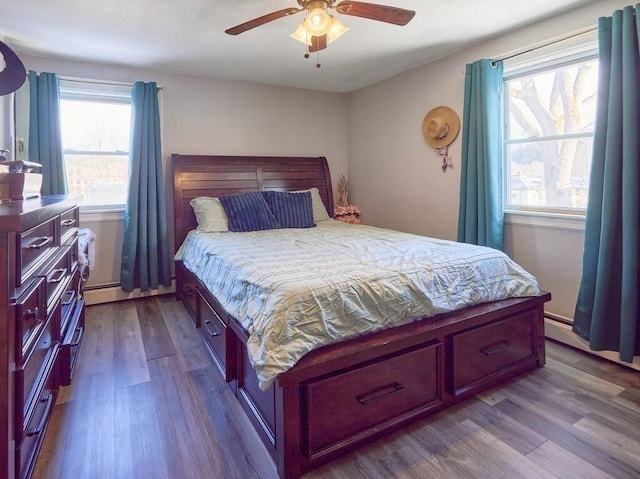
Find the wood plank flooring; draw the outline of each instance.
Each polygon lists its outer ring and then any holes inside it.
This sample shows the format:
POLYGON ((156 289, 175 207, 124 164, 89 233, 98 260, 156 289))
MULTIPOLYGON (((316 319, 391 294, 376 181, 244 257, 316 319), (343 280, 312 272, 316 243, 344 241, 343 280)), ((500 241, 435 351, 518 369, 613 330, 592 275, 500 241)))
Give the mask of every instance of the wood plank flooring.
MULTIPOLYGON (((35 479, 224 478, 277 478, 275 466, 212 362, 208 352, 181 303, 170 295, 87 307, 86 335, 72 384, 62 389, 33 475, 35 479)), ((525 478, 628 479, 640 477, 640 373, 547 341, 547 366, 420 422, 305 475, 304 479, 447 478, 525 478)))

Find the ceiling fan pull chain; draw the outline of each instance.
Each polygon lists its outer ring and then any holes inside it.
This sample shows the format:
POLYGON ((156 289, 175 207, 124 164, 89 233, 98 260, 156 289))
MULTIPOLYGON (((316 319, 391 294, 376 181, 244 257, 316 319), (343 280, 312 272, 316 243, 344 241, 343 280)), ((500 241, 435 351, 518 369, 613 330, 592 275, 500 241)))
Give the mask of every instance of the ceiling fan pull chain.
POLYGON ((317 60, 316 67, 319 68, 321 67, 320 60, 320 52, 318 49, 317 54, 317 60))

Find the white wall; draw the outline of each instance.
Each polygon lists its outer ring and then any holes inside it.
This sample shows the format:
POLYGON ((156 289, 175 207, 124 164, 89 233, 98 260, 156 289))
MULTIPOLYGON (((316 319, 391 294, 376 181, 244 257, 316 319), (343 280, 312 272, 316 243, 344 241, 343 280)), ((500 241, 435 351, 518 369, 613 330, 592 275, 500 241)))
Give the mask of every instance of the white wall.
MULTIPOLYGON (((168 204, 169 228, 173 229, 172 181, 170 177, 170 157, 171 153, 196 154, 326 156, 334 179, 347 172, 346 95, 261 85, 246 82, 208 79, 192 76, 148 71, 24 56, 22 59, 27 69, 52 72, 64 76, 124 82, 155 81, 166 89, 161 94, 164 166, 168 204)), ((93 229, 97 234, 97 261, 88 286, 106 285, 119 281, 119 275, 123 226, 121 215, 110 215, 97 222, 94 216, 81 216, 81 225, 93 229)))
MULTIPOLYGON (((459 197, 461 136, 451 146, 455 169, 442 173, 441 157, 425 144, 422 134, 422 121, 426 113, 435 106, 446 105, 456 110, 462 119, 465 65, 481 58, 497 58, 596 25, 599 16, 609 16, 617 9, 629 4, 628 0, 603 0, 525 29, 517 31, 349 94, 347 98, 349 179, 352 190, 352 202, 360 206, 365 223, 449 239, 456 239, 459 197)), ((551 292, 554 300, 546 305, 549 312, 572 318, 581 275, 583 247, 583 224, 557 227, 534 227, 521 221, 517 224, 509 223, 505 226, 505 249, 513 258, 537 277, 542 288, 551 292)))

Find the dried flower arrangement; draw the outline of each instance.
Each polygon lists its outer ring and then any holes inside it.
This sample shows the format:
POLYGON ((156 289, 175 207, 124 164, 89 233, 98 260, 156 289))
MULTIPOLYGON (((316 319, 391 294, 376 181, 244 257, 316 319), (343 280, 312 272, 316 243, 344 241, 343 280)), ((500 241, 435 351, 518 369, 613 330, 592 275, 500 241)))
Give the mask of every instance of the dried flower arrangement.
POLYGON ((358 207, 349 204, 349 196, 350 188, 347 180, 345 176, 341 175, 338 182, 337 189, 337 206, 334 210, 334 219, 351 224, 361 224, 360 211, 358 207))

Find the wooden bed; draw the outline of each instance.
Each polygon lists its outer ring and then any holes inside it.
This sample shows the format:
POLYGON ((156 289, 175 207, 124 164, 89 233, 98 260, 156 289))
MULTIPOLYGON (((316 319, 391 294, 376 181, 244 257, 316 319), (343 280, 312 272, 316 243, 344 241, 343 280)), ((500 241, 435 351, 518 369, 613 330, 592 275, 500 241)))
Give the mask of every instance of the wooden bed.
MULTIPOLYGON (((224 311, 200 281, 180 263, 176 262, 177 298, 183 301, 206 342, 218 367, 273 458, 281 478, 293 478, 390 432, 536 367, 543 367, 545 360, 543 318, 543 304, 551 298, 546 292, 536 297, 511 299, 475 306, 323 347, 307 354, 292 369, 280 375, 266 392, 259 390, 257 378, 248 361, 245 345, 248 335, 239 322, 224 311)), ((174 155, 172 155, 174 183, 175 239, 177 249, 196 222, 189 200, 199 196, 217 196, 272 189, 286 191, 317 187, 330 215, 333 210, 332 188, 326 159, 322 157, 246 157, 174 155)))

